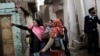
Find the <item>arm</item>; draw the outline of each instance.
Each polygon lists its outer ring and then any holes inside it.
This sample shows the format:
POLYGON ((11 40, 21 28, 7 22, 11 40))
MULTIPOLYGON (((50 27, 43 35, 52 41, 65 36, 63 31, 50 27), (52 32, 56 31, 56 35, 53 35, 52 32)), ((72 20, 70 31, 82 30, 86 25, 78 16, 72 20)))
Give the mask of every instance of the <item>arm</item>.
POLYGON ((15 26, 21 29, 26 30, 31 30, 25 26, 14 24, 11 25, 14 26, 15 26))
POLYGON ((49 38, 49 40, 45 47, 40 51, 43 52, 44 52, 49 49, 52 45, 54 41, 54 39, 53 38, 49 38))
POLYGON ((87 17, 86 15, 84 22, 84 33, 87 33, 88 27, 87 29, 88 24, 87 26, 88 22, 87 17))
POLYGON ((68 43, 69 41, 68 40, 67 29, 65 26, 64 29, 65 41, 66 42, 68 43))
POLYGON ((98 16, 96 16, 98 24, 100 24, 100 20, 99 20, 98 16))
POLYGON ((23 12, 24 12, 24 16, 29 16, 29 12, 22 7, 20 7, 23 12))

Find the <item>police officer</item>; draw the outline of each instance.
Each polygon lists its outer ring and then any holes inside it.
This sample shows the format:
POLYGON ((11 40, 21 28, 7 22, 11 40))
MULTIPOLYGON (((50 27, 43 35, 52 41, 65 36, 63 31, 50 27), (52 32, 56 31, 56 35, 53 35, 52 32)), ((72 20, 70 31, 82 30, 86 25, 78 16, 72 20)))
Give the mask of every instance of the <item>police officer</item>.
POLYGON ((84 29, 85 34, 88 36, 88 52, 89 56, 92 56, 94 54, 96 56, 98 51, 100 50, 98 50, 99 48, 99 40, 97 27, 97 23, 100 24, 100 19, 99 21, 97 14, 96 16, 95 8, 93 7, 88 10, 89 14, 90 15, 85 16, 85 20, 84 29))

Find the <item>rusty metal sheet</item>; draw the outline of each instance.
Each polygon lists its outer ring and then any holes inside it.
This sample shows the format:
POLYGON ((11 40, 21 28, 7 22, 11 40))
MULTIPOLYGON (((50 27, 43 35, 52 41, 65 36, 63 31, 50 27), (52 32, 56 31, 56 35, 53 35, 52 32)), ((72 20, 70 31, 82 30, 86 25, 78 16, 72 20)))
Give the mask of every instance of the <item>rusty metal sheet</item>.
POLYGON ((9 42, 3 44, 3 48, 4 56, 6 56, 13 55, 14 56, 14 49, 12 43, 13 45, 12 41, 13 42, 12 40, 11 43, 7 43, 9 42))
POLYGON ((6 40, 13 39, 12 34, 11 30, 12 32, 12 30, 8 28, 9 29, 3 29, 2 27, 2 36, 3 38, 1 39, 6 40))
POLYGON ((1 23, 1 28, 6 28, 11 27, 11 19, 10 21, 11 17, 12 16, 2 16, 1 23))
POLYGON ((2 48, 3 46, 3 54, 4 56, 13 55, 14 56, 14 48, 13 41, 12 32, 11 28, 12 30, 11 25, 11 16, 7 16, 9 15, 5 16, 0 16, 1 18, 0 19, 0 23, 1 31, 2 39, 3 43, 2 41, 3 45, 2 48))

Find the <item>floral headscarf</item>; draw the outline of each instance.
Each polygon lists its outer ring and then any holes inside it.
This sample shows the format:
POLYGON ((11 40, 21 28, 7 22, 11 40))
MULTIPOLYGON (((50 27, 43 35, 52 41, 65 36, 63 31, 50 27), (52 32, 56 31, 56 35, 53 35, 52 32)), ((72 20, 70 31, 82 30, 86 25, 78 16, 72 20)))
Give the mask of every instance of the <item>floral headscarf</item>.
POLYGON ((56 36, 57 36, 58 32, 62 33, 63 31, 63 26, 61 21, 59 20, 61 19, 57 19, 57 18, 53 20, 52 27, 50 34, 50 37, 53 38, 56 36))

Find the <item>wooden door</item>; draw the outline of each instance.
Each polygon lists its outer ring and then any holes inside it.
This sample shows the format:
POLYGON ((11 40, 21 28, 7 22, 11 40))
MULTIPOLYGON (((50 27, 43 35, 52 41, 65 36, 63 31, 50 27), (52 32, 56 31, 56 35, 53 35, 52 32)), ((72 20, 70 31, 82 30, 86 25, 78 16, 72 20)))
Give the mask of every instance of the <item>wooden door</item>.
MULTIPOLYGON (((0 37, 2 41, 2 51, 0 52, 3 52, 3 56, 14 56, 14 50, 13 39, 12 32, 11 19, 11 15, 7 15, 3 16, 4 15, 0 16, 0 29, 1 33, 0 31, 0 37)), ((0 45, 1 45, 1 44, 0 43, 0 45)))

